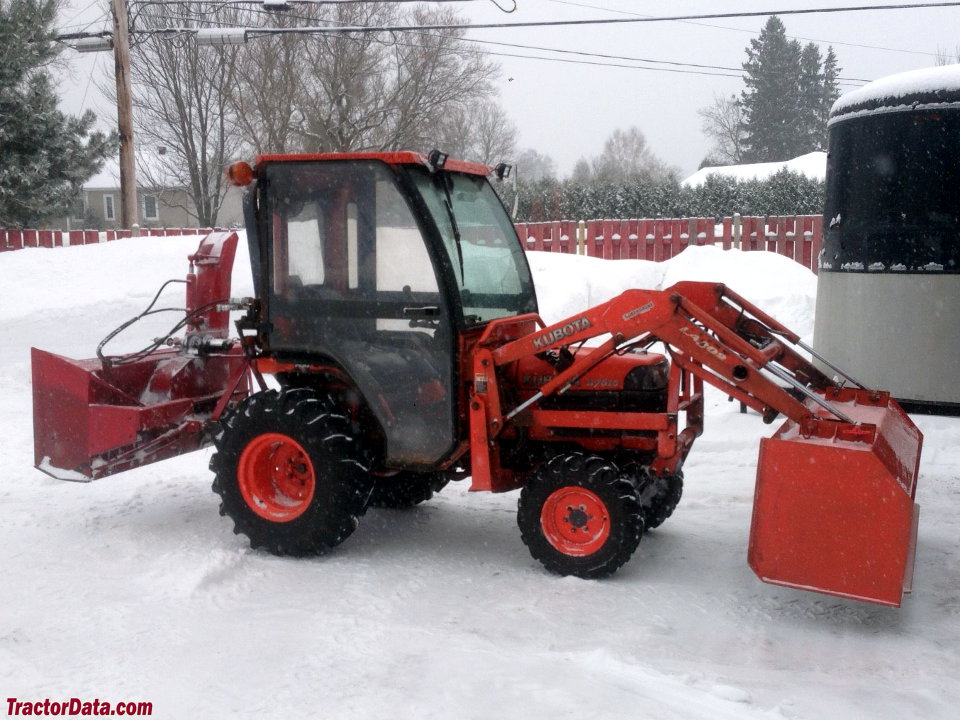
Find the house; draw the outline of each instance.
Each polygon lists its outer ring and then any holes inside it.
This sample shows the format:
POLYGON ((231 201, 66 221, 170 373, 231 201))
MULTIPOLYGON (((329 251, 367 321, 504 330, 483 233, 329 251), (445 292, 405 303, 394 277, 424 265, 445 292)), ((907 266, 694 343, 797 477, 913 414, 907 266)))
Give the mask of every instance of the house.
MULTIPOLYGON (((52 221, 49 226, 64 229, 121 229, 119 166, 118 160, 108 160, 101 171, 86 182, 68 217, 52 221)), ((194 204, 186 188, 173 182, 165 183, 149 182, 150 177, 156 178, 158 173, 142 172, 144 164, 138 160, 138 223, 141 228, 193 228, 199 225, 194 204)), ((229 187, 217 217, 217 225, 221 227, 242 227, 242 189, 229 187)))

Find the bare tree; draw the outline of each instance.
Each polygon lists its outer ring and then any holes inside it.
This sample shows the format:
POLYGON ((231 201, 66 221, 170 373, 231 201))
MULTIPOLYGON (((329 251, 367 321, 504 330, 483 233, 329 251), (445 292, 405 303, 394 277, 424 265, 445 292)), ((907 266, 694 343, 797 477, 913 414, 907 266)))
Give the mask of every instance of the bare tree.
POLYGON ((517 176, 527 182, 538 182, 542 180, 556 178, 556 164, 552 158, 533 149, 525 149, 517 155, 515 163, 517 176))
POLYGON ((455 156, 488 164, 493 164, 511 159, 516 147, 517 130, 500 104, 491 99, 481 99, 464 106, 456 107, 446 113, 437 145, 455 156))
POLYGON ((743 161, 744 145, 744 117, 743 106, 735 96, 726 97, 715 95, 712 105, 699 109, 698 114, 702 120, 701 130, 714 142, 708 157, 720 164, 739 164, 743 161))
POLYGON ((619 182, 639 179, 659 181, 674 178, 678 172, 652 153, 641 130, 633 126, 626 129, 616 129, 606 140, 601 154, 593 158, 588 164, 583 160, 579 161, 574 169, 574 178, 602 182, 619 182))
POLYGON ((587 183, 593 179, 593 173, 590 162, 585 158, 581 157, 577 161, 574 166, 571 173, 571 179, 578 182, 587 183))
POLYGON ((945 66, 960 63, 960 44, 954 48, 952 53, 948 50, 938 47, 936 52, 935 59, 936 66, 945 66))
MULTIPOLYGON (((302 149, 305 117, 300 108, 301 76, 303 72, 302 38, 291 35, 271 35, 258 38, 241 49, 241 56, 235 66, 234 85, 224 93, 232 112, 233 130, 248 150, 281 153, 295 152, 302 149)), ((278 14, 272 25, 276 27, 294 27, 295 20, 278 14)), ((238 13, 235 19, 238 26, 250 19, 249 14, 238 13)))
MULTIPOLYGON (((175 194, 167 195, 166 201, 185 210, 202 225, 214 226, 227 188, 223 169, 237 155, 238 143, 231 131, 232 114, 227 91, 234 84, 237 50, 229 48, 198 47, 192 39, 155 34, 141 36, 131 52, 134 117, 138 142, 138 185, 157 189, 184 188, 189 200, 180 202, 175 194)), ((144 5, 136 20, 143 27, 158 28, 187 26, 196 13, 209 7, 204 3, 144 5)))
MULTIPOLYGON (((214 224, 225 190, 223 166, 243 152, 301 152, 406 149, 428 149, 447 136, 455 122, 464 133, 464 152, 484 160, 511 153, 516 133, 492 98, 497 65, 462 41, 463 31, 441 32, 373 32, 254 34, 245 45, 231 48, 198 47, 191 37, 165 34, 144 35, 134 49, 132 74, 138 140, 149 160, 140 164, 144 183, 157 188, 175 185, 187 188, 199 223, 214 224), (154 152, 159 146, 167 149, 165 156, 154 152)), ((212 1, 143 4, 134 19, 135 29, 204 26, 295 29, 300 26, 369 27, 459 23, 459 16, 451 9, 382 2, 341 3, 298 7, 296 13, 264 15, 262 11, 212 1)))
MULTIPOLYGON (((493 95, 491 81, 500 69, 483 55, 462 43, 463 31, 442 32, 291 34, 254 39, 246 47, 234 102, 238 121, 257 150, 345 151, 408 148, 425 149, 443 136, 450 117, 493 95)), ((299 9, 297 18, 279 20, 293 27, 299 22, 337 26, 378 26, 458 23, 459 16, 449 8, 403 7, 396 3, 345 3, 299 9)))

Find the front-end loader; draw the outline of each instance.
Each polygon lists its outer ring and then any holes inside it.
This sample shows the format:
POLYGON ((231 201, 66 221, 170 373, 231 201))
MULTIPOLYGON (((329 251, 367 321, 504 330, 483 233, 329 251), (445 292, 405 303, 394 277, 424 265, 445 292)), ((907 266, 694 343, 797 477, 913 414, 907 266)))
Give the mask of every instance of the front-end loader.
POLYGON ((860 386, 822 358, 814 365, 798 336, 727 287, 709 283, 680 283, 664 290, 632 290, 548 327, 541 318, 524 249, 488 178, 508 170, 459 161, 436 151, 427 156, 409 152, 264 156, 229 168, 231 182, 246 188, 244 205, 255 298, 230 298, 229 281, 237 233, 213 233, 190 258, 184 337, 162 338, 142 352, 77 361, 33 350, 36 467, 61 479, 94 479, 212 444, 213 487, 225 513, 254 546, 283 556, 320 554, 347 539, 368 506, 405 507, 426 500, 451 480, 467 479, 473 491, 520 491, 517 521, 531 555, 554 573, 591 578, 611 575, 632 556, 644 532, 664 523, 681 499, 684 461, 703 428, 705 381, 760 413, 766 422, 785 416, 779 431, 761 443, 749 553, 749 564, 764 581, 895 606, 911 585, 918 515, 915 499, 922 435, 888 393, 860 386), (228 333, 230 311, 240 311, 235 340, 228 333))

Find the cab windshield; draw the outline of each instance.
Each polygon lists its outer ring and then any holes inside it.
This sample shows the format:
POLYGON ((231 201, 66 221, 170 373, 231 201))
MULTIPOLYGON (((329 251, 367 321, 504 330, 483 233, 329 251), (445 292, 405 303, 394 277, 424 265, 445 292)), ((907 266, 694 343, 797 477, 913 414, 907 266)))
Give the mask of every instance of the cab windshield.
POLYGON ((535 292, 524 252, 517 241, 515 229, 495 192, 485 178, 457 173, 431 173, 418 169, 411 172, 416 185, 433 217, 443 239, 444 248, 454 272, 466 324, 473 325, 495 319, 536 311, 535 292))

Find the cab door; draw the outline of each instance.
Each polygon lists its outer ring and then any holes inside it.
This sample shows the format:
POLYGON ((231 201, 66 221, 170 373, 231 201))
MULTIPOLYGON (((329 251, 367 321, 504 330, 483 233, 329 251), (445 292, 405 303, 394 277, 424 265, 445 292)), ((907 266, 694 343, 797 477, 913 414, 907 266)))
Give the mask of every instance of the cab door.
POLYGON ((386 464, 391 467, 430 468, 452 452, 455 442, 455 393, 453 389, 454 334, 447 300, 439 288, 435 263, 420 228, 389 167, 382 162, 366 161, 279 162, 268 166, 267 205, 269 224, 267 231, 269 347, 274 356, 310 359, 320 356, 332 359, 353 379, 386 435, 386 464))

